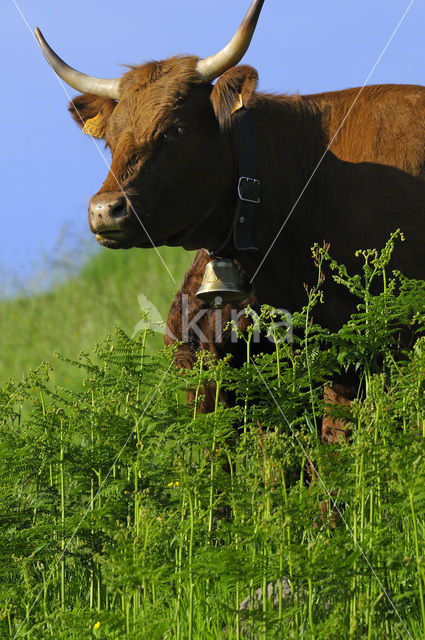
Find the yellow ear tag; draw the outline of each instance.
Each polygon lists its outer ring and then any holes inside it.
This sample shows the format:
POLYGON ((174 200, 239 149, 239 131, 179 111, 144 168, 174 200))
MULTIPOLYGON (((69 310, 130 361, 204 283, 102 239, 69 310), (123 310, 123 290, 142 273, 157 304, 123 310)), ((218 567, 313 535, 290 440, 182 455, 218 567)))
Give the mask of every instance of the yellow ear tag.
POLYGON ((94 117, 87 120, 82 130, 84 133, 92 136, 96 138, 103 138, 105 133, 105 122, 104 118, 100 112, 94 117))
POLYGON ((242 96, 239 92, 238 97, 238 101, 231 112, 231 115, 244 106, 242 96))

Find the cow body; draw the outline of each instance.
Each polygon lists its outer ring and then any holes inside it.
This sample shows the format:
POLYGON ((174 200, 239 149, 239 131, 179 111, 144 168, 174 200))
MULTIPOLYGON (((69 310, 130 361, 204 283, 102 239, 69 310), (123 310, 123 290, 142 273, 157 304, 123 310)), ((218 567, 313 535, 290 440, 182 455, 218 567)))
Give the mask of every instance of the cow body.
MULTIPOLYGON (((258 97, 258 111, 257 128, 260 174, 263 190, 261 210, 254 233, 259 252, 233 252, 253 279, 257 300, 293 311, 300 308, 306 301, 304 283, 313 286, 317 276, 310 249, 314 243, 330 242, 333 257, 352 272, 356 270, 355 251, 360 248, 381 247, 396 228, 401 227, 406 237, 406 243, 397 248, 392 263, 410 277, 424 277, 424 224, 425 186, 423 181, 425 129, 425 89, 405 87, 403 95, 401 87, 368 87, 363 96, 365 103, 349 114, 352 136, 340 140, 338 135, 330 150, 326 150, 342 114, 347 112, 353 91, 304 98, 278 98, 258 97), (422 97, 423 108, 419 117, 417 100, 408 117, 404 114, 404 127, 393 125, 399 116, 397 109, 400 98, 409 94, 422 97), (258 272, 257 267, 273 242, 273 247, 258 272), (383 103, 387 105, 389 117, 382 122, 383 103), (307 183, 305 191, 294 209, 295 204, 307 183)), ((316 319, 330 329, 337 329, 354 309, 354 301, 328 277, 324 285, 326 304, 317 312, 316 319)))

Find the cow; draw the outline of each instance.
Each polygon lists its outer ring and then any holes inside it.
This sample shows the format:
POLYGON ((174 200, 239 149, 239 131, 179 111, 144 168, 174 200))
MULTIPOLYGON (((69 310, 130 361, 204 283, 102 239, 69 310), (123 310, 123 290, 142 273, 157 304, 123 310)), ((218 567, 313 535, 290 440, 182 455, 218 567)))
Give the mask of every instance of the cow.
MULTIPOLYGON (((231 325, 232 320, 236 325, 239 332, 246 332, 252 318, 246 311, 248 307, 257 313, 259 308, 256 298, 252 292, 237 302, 227 304, 219 308, 215 308, 214 304, 207 304, 195 296, 201 284, 206 266, 211 259, 207 251, 201 250, 196 253, 193 264, 186 274, 182 286, 173 299, 167 318, 167 329, 164 333, 164 341, 166 345, 177 345, 174 355, 175 364, 180 368, 192 369, 201 351, 207 351, 214 361, 231 354, 231 366, 241 367, 246 360, 246 347, 244 342, 237 337, 236 330, 231 325)), ((202 413, 214 411, 216 394, 214 385, 204 386, 196 410, 202 413)), ((272 343, 259 335, 252 341, 251 354, 270 351, 272 343)), ((229 392, 221 390, 219 399, 227 405, 234 404, 234 398, 229 392)), ((194 401, 194 393, 187 392, 189 402, 194 401)), ((238 264, 242 282, 247 279, 238 264)))
MULTIPOLYGON (((83 130, 104 139, 112 154, 112 164, 106 180, 89 204, 89 224, 100 245, 114 249, 158 245, 180 246, 188 250, 205 249, 236 260, 247 275, 257 304, 267 303, 293 312, 305 303, 304 283, 313 284, 317 276, 309 248, 325 240, 331 245, 333 258, 355 270, 355 250, 361 247, 380 247, 396 228, 401 227, 407 240, 395 248, 392 265, 410 277, 425 278, 425 183, 425 88, 420 86, 384 85, 309 95, 279 95, 257 92, 258 73, 251 66, 239 65, 253 35, 264 0, 254 0, 234 37, 224 49, 203 60, 193 56, 178 56, 133 67, 120 78, 105 80, 79 73, 58 57, 36 29, 36 36, 47 60, 63 80, 82 93, 70 103, 70 113, 83 130), (244 145, 238 126, 248 112, 252 121, 251 134, 255 141, 255 175, 240 175, 238 157, 244 145), (252 215, 247 243, 236 242, 235 227, 245 219, 237 217, 240 200, 260 200, 252 215), (254 178, 259 189, 253 198, 240 190, 242 178, 254 178)), ((355 300, 329 277, 323 285, 327 302, 315 312, 315 320, 332 330, 337 329, 355 309, 355 300)))

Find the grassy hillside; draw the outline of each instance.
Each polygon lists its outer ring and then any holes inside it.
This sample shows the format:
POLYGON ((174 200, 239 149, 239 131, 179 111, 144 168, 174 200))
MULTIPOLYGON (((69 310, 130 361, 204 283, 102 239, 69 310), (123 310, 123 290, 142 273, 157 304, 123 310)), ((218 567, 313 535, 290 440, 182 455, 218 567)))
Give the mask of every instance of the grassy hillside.
MULTIPOLYGON (((87 262, 79 275, 45 293, 29 297, 24 296, 11 300, 5 300, 0 303, 0 384, 10 377, 21 378, 23 372, 37 366, 40 362, 52 360, 55 351, 71 358, 77 357, 81 350, 90 350, 94 344, 112 332, 115 326, 120 326, 131 335, 136 324, 142 315, 138 302, 138 294, 143 293, 158 309, 165 320, 173 296, 179 287, 184 273, 193 259, 193 255, 181 249, 161 248, 160 252, 174 278, 175 284, 154 250, 101 251, 87 262)), ((62 385, 74 387, 80 379, 77 372, 56 363, 52 382, 62 385)), ((148 344, 153 349, 162 346, 162 338, 159 334, 148 344)))

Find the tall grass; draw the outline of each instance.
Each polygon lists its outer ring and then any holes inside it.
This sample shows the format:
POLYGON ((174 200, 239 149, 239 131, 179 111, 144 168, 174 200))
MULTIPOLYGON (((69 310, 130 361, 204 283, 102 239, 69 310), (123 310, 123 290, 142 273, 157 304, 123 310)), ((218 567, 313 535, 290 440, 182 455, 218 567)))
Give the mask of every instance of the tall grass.
MULTIPOLYGON (((0 626, 2 637, 34 639, 182 639, 253 638, 369 639, 423 638, 425 627, 423 547, 425 530, 424 503, 425 339, 420 336, 425 324, 425 285, 389 272, 388 263, 395 237, 382 252, 364 253, 361 274, 349 275, 342 265, 330 264, 340 282, 359 297, 359 310, 336 335, 310 324, 307 340, 301 330, 314 311, 310 307, 294 317, 294 344, 280 343, 272 354, 248 357, 243 368, 235 371, 227 360, 214 364, 203 354, 192 372, 175 370, 170 352, 148 353, 148 330, 132 341, 122 330, 76 361, 65 364, 84 371, 85 385, 78 390, 51 387, 48 366, 42 366, 18 383, 8 383, 1 392, 1 469, 0 500, 2 504, 0 626), (323 410, 323 384, 349 366, 359 372, 359 395, 350 408, 327 409, 345 418, 352 435, 332 445, 322 445, 317 430, 323 410), (197 411, 204 383, 216 383, 215 412, 205 415, 197 411), (417 337, 411 348, 401 351, 398 338, 401 324, 415 329, 417 337), (238 401, 236 407, 226 408, 219 401, 220 389, 233 389, 238 401), (188 406, 183 395, 186 389, 195 389, 195 403, 188 406), (380 290, 372 293, 371 281, 380 281, 380 290), (261 596, 274 586, 270 600, 261 596)), ((263 330, 278 334, 270 309, 264 309, 260 320, 263 330)), ((320 263, 329 258, 324 250, 316 250, 320 263)))

